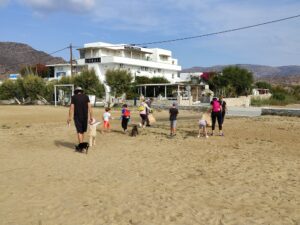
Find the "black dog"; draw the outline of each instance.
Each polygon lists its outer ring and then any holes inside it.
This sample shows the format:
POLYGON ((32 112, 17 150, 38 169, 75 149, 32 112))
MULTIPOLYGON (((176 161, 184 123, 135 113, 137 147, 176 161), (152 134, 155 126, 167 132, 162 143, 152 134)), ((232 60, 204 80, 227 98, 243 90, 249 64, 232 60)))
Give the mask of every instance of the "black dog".
POLYGON ((79 145, 75 146, 75 150, 79 152, 83 152, 85 149, 86 154, 88 154, 89 143, 85 142, 81 143, 79 145))
POLYGON ((136 137, 138 134, 138 129, 137 125, 134 125, 132 129, 131 134, 132 137, 136 137))

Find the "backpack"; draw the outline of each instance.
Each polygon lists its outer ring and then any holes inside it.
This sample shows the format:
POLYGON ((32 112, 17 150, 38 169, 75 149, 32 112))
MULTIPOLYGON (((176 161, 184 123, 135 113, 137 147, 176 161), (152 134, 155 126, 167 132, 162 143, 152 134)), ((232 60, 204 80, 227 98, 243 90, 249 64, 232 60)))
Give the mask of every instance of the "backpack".
POLYGON ((145 110, 145 107, 142 105, 141 104, 138 108, 138 112, 139 110, 140 112, 145 110))
POLYGON ((126 108, 123 115, 126 117, 130 117, 130 111, 127 109, 126 108))
POLYGON ((221 111, 220 102, 215 100, 214 102, 213 100, 212 106, 213 112, 217 112, 221 111))

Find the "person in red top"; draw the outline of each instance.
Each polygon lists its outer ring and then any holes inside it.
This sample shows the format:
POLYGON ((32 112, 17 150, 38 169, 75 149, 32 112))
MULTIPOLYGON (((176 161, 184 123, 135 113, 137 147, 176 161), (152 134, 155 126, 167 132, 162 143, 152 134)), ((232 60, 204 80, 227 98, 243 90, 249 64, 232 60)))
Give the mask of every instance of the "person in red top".
POLYGON ((219 129, 219 134, 220 136, 224 136, 222 129, 222 107, 220 103, 216 97, 214 97, 211 103, 211 109, 212 127, 212 135, 213 137, 215 128, 216 120, 218 121, 219 129))

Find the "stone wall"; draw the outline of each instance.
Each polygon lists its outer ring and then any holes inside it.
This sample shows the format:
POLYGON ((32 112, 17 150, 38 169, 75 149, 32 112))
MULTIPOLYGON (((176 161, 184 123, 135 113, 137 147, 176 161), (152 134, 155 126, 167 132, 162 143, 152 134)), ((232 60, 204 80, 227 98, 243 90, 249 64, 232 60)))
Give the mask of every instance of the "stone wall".
POLYGON ((241 107, 241 106, 245 107, 249 107, 250 105, 251 100, 251 96, 240 96, 242 97, 234 98, 224 98, 225 102, 226 100, 227 106, 236 106, 241 107))

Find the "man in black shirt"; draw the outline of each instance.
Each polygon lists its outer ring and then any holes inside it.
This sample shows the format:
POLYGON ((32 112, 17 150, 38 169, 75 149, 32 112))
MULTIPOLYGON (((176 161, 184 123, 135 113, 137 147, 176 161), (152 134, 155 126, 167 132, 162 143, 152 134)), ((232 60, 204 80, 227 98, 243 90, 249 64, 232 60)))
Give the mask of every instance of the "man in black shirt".
POLYGON ((226 101, 224 101, 223 96, 221 96, 220 95, 219 102, 222 107, 222 112, 221 110, 222 116, 222 125, 223 123, 225 118, 225 114, 227 110, 226 101))
POLYGON ((78 140, 79 144, 83 142, 84 138, 84 132, 88 131, 87 130, 88 117, 88 113, 90 117, 90 121, 92 120, 93 116, 92 108, 91 107, 89 97, 85 95, 81 87, 77 87, 75 90, 75 95, 72 96, 71 103, 69 111, 69 117, 67 121, 69 125, 73 114, 73 117, 75 125, 77 132, 78 140))
POLYGON ((171 108, 169 109, 170 119, 170 136, 175 136, 176 134, 176 129, 177 117, 178 113, 179 113, 177 108, 176 107, 176 103, 173 103, 171 108))

